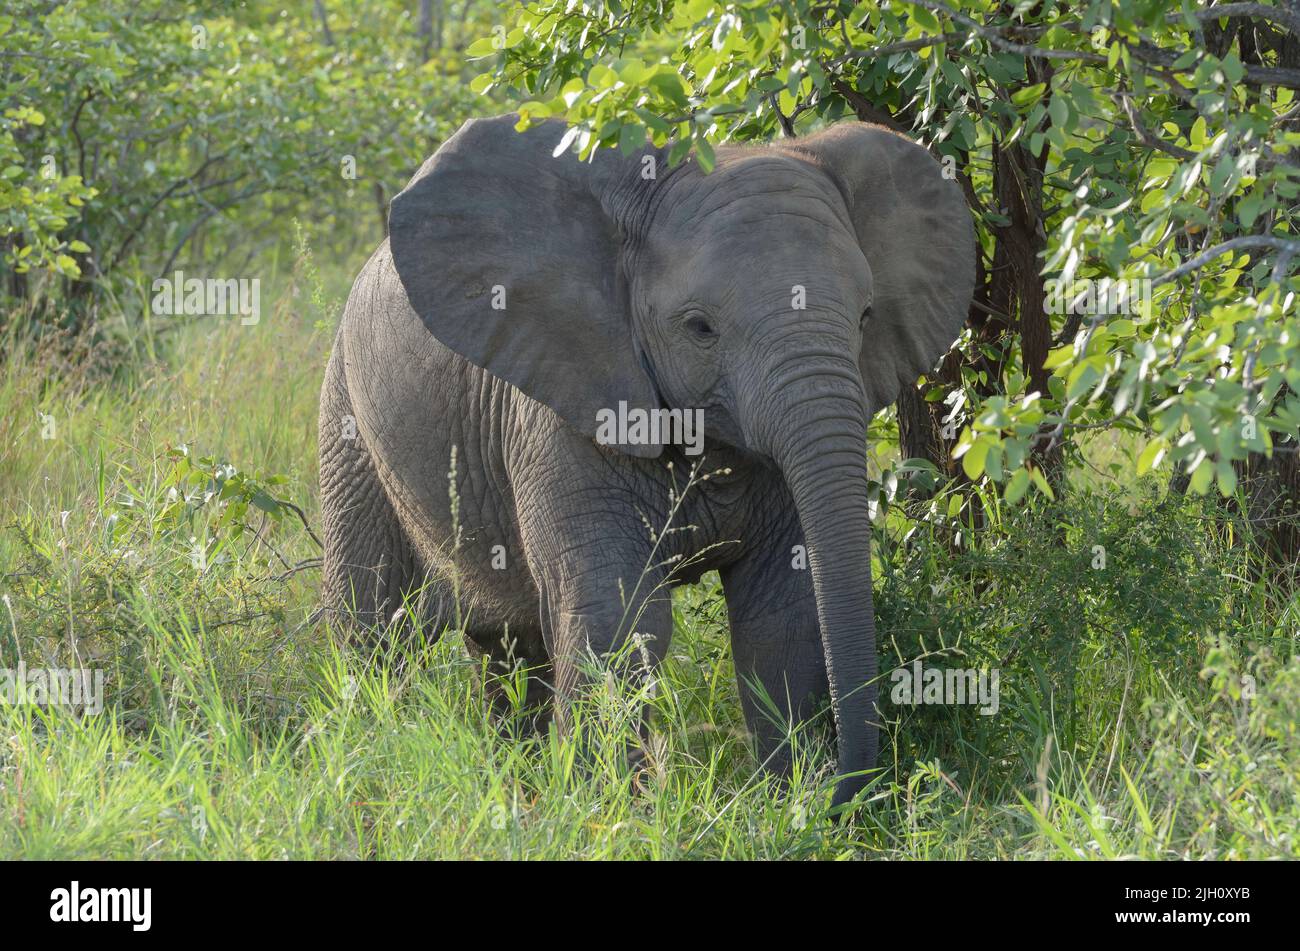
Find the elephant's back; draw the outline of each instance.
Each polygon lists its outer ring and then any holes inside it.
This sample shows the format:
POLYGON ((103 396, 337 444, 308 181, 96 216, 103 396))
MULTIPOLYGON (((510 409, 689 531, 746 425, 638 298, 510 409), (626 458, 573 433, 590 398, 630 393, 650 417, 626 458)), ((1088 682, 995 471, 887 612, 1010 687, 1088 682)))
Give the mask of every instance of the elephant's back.
MULTIPOLYGON (((427 330, 411 306, 385 241, 374 253, 357 278, 345 308, 339 339, 346 386, 361 436, 374 461, 375 468, 408 536, 427 564, 449 569, 458 526, 460 541, 455 560, 462 577, 476 565, 500 564, 499 545, 511 557, 520 553, 512 490, 505 461, 505 431, 512 428, 512 406, 522 397, 518 391, 444 346, 427 330)), ((511 614, 526 605, 498 604, 493 612, 511 614)), ((493 574, 494 588, 507 589, 500 574, 493 574)), ((522 558, 508 557, 509 565, 523 565, 522 558)))
POLYGON ((372 449, 390 466, 403 466, 409 457, 445 456, 463 433, 456 430, 469 407, 463 405, 477 368, 447 348, 429 333, 414 312, 394 267, 387 240, 372 255, 355 282, 344 311, 340 335, 346 385, 362 431, 372 449))

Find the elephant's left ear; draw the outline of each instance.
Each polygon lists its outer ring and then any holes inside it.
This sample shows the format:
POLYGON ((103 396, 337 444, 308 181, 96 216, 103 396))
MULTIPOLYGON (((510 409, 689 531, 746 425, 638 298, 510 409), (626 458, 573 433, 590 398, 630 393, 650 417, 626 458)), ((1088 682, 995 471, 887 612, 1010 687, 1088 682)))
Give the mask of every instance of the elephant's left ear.
POLYGON ((782 144, 782 150, 827 169, 842 189, 863 252, 872 270, 875 297, 859 363, 872 413, 895 401, 903 385, 912 385, 921 374, 933 368, 958 337, 966 319, 975 281, 976 247, 972 217, 960 186, 922 146, 885 128, 864 123, 841 123, 805 139, 782 144))

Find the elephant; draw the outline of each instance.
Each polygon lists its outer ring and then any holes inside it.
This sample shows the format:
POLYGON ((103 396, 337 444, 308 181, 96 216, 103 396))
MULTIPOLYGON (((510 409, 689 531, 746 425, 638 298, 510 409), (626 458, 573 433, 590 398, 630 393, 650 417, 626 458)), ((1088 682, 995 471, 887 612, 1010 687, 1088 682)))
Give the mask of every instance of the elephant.
POLYGON ((960 184, 922 145, 878 125, 838 121, 811 135, 764 144, 719 146, 709 170, 695 158, 671 164, 668 146, 597 150, 583 159, 566 148, 574 137, 559 118, 521 124, 507 115, 468 121, 428 159, 389 206, 389 234, 359 273, 345 307, 321 388, 319 429, 324 605, 354 631, 393 631, 395 615, 436 634, 460 621, 467 649, 494 665, 526 664, 534 673, 528 696, 550 697, 556 719, 584 682, 584 657, 610 657, 632 638, 650 667, 663 660, 673 632, 670 588, 719 571, 746 721, 761 761, 778 776, 791 768, 788 728, 831 706, 837 754, 834 805, 845 805, 864 787, 877 755, 876 658, 866 441, 868 421, 935 365, 962 332, 975 282, 974 225, 960 184))

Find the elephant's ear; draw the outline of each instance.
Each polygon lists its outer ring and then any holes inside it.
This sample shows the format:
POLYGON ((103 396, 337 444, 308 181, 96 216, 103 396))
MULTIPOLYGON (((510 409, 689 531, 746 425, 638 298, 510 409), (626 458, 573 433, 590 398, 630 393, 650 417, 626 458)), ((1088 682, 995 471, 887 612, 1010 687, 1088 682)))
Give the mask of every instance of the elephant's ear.
POLYGON ((966 319, 974 287, 976 268, 976 248, 972 217, 958 181, 945 176, 942 166, 920 145, 883 127, 862 123, 842 123, 783 147, 828 169, 843 190, 864 256, 873 271, 874 295, 859 362, 872 413, 895 401, 903 385, 913 385, 921 374, 933 368, 958 337, 966 319))
MULTIPOLYGON (((552 409, 574 429, 595 436, 598 410, 659 408, 659 398, 632 339, 626 291, 619 264, 621 235, 600 199, 632 170, 631 161, 604 149, 593 162, 581 162, 569 152, 553 155, 565 132, 564 122, 548 120, 518 134, 515 115, 466 122, 419 170, 390 206, 390 246, 395 267, 415 312, 442 344, 552 409)), ((620 446, 621 451, 643 456, 659 455, 660 445, 620 446)))

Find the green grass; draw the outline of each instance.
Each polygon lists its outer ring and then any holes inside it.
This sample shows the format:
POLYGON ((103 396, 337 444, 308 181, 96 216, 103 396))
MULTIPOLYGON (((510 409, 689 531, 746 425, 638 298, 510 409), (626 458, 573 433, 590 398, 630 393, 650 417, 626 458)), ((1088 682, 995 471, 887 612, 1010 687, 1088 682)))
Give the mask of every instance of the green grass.
POLYGON ((316 524, 314 439, 317 392, 331 336, 297 315, 288 297, 256 327, 213 321, 181 330, 165 345, 138 338, 112 373, 10 340, 0 379, 0 666, 92 666, 107 671, 106 708, 99 716, 0 704, 0 858, 284 858, 842 858, 1300 857, 1300 662, 1296 658, 1297 605, 1272 578, 1253 579, 1235 526, 1211 506, 1093 480, 1051 511, 995 512, 994 528, 958 536, 942 500, 922 522, 894 516, 878 550, 877 600, 885 669, 921 656, 934 665, 1001 669, 1001 710, 984 718, 971 708, 882 706, 886 722, 882 768, 854 821, 827 822, 831 761, 814 736, 802 744, 797 775, 783 788, 764 778, 745 738, 717 580, 678 592, 672 657, 651 691, 601 677, 578 711, 577 742, 532 736, 489 717, 480 698, 482 676, 453 634, 379 662, 339 647, 329 626, 313 623, 317 550, 297 517, 268 498, 294 502, 316 524), (646 770, 630 777, 624 754, 639 700, 652 708, 646 770), (55 438, 41 439, 42 412, 54 418, 55 438), (1106 568, 1094 568, 1094 544, 1105 547, 1106 568))

